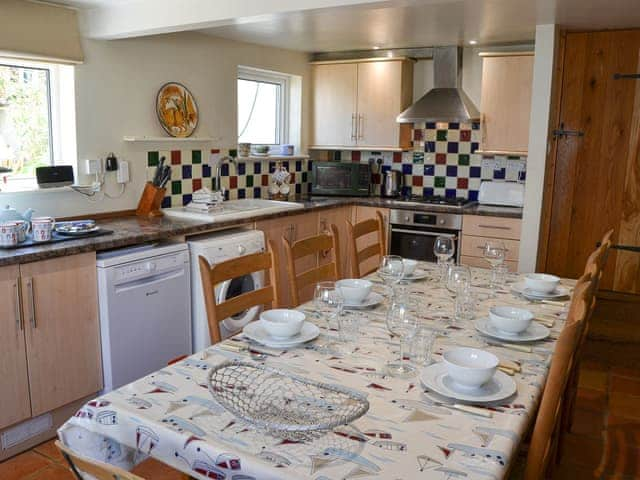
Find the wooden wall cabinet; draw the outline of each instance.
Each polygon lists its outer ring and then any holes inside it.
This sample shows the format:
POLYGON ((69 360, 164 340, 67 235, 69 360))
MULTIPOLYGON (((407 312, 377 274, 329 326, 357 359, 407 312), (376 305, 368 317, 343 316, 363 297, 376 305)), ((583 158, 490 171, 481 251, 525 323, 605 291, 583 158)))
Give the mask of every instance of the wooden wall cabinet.
POLYGON ((55 409, 96 392, 102 388, 100 337, 97 307, 97 289, 95 253, 77 255, 0 268, 0 286, 3 296, 0 319, 0 373, 3 379, 3 387, 0 391, 0 428, 55 409))
POLYGON ((480 148, 481 152, 499 154, 528 155, 529 121, 530 116, 534 58, 533 53, 523 53, 521 54, 495 54, 483 54, 483 68, 481 92, 481 143, 480 148))
POLYGON ((505 262, 510 272, 517 272, 521 229, 521 219, 472 215, 464 215, 463 220, 460 263, 474 267, 489 268, 489 264, 483 257, 483 248, 487 240, 501 240, 507 249, 505 262))
POLYGON ((397 124, 396 116, 411 104, 413 84, 413 62, 406 59, 388 61, 336 62, 320 62, 312 65, 313 99, 312 148, 336 149, 341 148, 354 149, 401 150, 410 147, 411 124, 397 124))

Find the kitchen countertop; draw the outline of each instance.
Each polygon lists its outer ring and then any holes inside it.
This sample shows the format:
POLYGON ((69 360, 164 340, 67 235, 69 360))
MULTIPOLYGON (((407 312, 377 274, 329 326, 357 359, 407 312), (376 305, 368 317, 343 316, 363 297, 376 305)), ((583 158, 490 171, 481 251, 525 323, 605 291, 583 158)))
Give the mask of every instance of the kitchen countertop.
MULTIPOLYGON (((8 250, 0 249, 0 266, 30 262, 93 251, 100 251, 130 246, 143 243, 167 239, 177 236, 192 235, 205 232, 249 224, 259 220, 302 214, 311 211, 333 208, 341 206, 358 205, 386 208, 394 208, 427 211, 431 208, 427 205, 417 205, 397 200, 377 197, 307 197, 293 199, 304 205, 303 209, 285 211, 277 213, 257 215, 239 220, 229 220, 210 222, 162 217, 149 219, 132 216, 98 221, 101 227, 115 231, 110 235, 100 236, 8 250)), ((523 209, 508 207, 497 207, 481 205, 471 205, 463 209, 464 214, 499 216, 514 218, 521 218, 523 209)), ((438 211, 454 213, 458 209, 438 207, 438 211)))

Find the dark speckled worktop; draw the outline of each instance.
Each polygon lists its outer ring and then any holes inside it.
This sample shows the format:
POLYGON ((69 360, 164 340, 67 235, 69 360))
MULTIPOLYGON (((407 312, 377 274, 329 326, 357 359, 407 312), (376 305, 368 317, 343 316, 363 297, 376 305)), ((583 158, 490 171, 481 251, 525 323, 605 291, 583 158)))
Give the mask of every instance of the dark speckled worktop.
MULTIPOLYGON (((100 251, 124 247, 147 242, 160 240, 249 224, 255 221, 299 214, 311 211, 351 205, 362 205, 386 208, 395 208, 427 211, 434 208, 427 206, 418 206, 397 200, 374 197, 357 198, 347 197, 318 197, 295 199, 305 207, 298 210, 287 210, 276 214, 257 215, 244 219, 210 222, 162 217, 154 219, 137 218, 132 216, 100 221, 98 223, 101 227, 115 231, 110 235, 101 236, 9 250, 0 249, 0 266, 29 262, 92 251, 100 251)), ((498 216, 513 218, 522 218, 522 209, 510 207, 498 207, 479 205, 471 205, 464 208, 463 214, 498 216)), ((438 211, 445 212, 449 210, 439 206, 438 211)))

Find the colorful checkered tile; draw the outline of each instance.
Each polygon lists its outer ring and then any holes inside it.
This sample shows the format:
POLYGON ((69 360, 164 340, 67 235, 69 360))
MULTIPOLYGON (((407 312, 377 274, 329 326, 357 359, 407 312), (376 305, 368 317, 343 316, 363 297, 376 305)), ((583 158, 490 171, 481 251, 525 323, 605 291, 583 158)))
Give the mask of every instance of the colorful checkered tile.
POLYGON ((415 124, 413 131, 413 150, 403 152, 347 151, 331 151, 322 153, 321 158, 328 160, 350 162, 357 161, 375 165, 372 177, 374 195, 379 193, 382 174, 389 169, 399 170, 404 174, 405 193, 415 195, 432 195, 457 196, 477 200, 481 181, 492 180, 525 181, 526 173, 526 157, 485 156, 475 153, 479 149, 480 137, 479 124, 451 123, 436 123, 429 122, 415 124), (380 170, 375 169, 379 162, 381 166, 380 170))
MULTIPOLYGON (((165 157, 165 164, 172 166, 172 177, 167 186, 167 191, 162 204, 163 208, 181 206, 190 202, 192 198, 192 193, 203 187, 212 188, 215 172, 209 162, 210 154, 218 153, 225 156, 228 152, 215 149, 210 151, 194 150, 152 151, 147 152, 147 179, 151 180, 161 157, 165 157)), ((248 162, 238 161, 234 166, 224 162, 221 168, 221 182, 226 191, 226 199, 259 198, 268 198, 269 174, 275 170, 276 162, 269 159, 248 162)), ((308 193, 309 186, 311 162, 305 159, 292 159, 281 163, 292 175, 292 192, 299 194, 308 193)))

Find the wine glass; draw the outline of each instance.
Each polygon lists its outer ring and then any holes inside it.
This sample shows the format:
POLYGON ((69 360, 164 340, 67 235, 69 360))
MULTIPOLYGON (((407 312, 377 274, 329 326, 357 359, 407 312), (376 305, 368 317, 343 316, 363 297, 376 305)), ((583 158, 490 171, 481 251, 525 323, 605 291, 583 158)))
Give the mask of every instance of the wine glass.
POLYGON ((454 319, 457 320, 464 318, 465 305, 467 297, 470 293, 471 279, 471 273, 469 267, 461 265, 456 266, 451 266, 448 271, 447 278, 447 289, 454 294, 455 298, 454 307, 454 319))
POLYGON ((323 316, 321 312, 322 311, 328 308, 328 314, 326 315, 327 331, 330 331, 331 325, 331 320, 338 317, 342 312, 343 305, 344 301, 341 293, 335 282, 327 281, 316 284, 314 292, 314 304, 318 318, 323 316))
POLYGON ((398 284, 402 279, 404 275, 404 265, 402 257, 393 255, 382 256, 380 267, 378 273, 386 285, 390 288, 392 298, 394 295, 394 285, 398 284))
POLYGON ((415 368, 405 362, 404 356, 405 344, 408 339, 412 337, 415 332, 417 325, 417 319, 410 311, 409 306, 403 302, 393 302, 386 316, 386 322, 388 330, 395 336, 399 337, 400 343, 400 358, 398 362, 389 363, 387 366, 389 373, 394 376, 398 376, 402 377, 410 375, 415 372, 415 368))
POLYGON ((455 254, 455 246, 453 237, 440 235, 434 240, 433 252, 437 259, 437 264, 439 268, 441 280, 443 279, 446 273, 446 268, 448 260, 455 254))
POLYGON ((498 266, 502 265, 505 259, 506 252, 506 248, 503 242, 495 240, 487 240, 483 248, 483 258, 490 264, 492 272, 491 273, 490 287, 495 289, 498 285, 496 271, 498 266))

